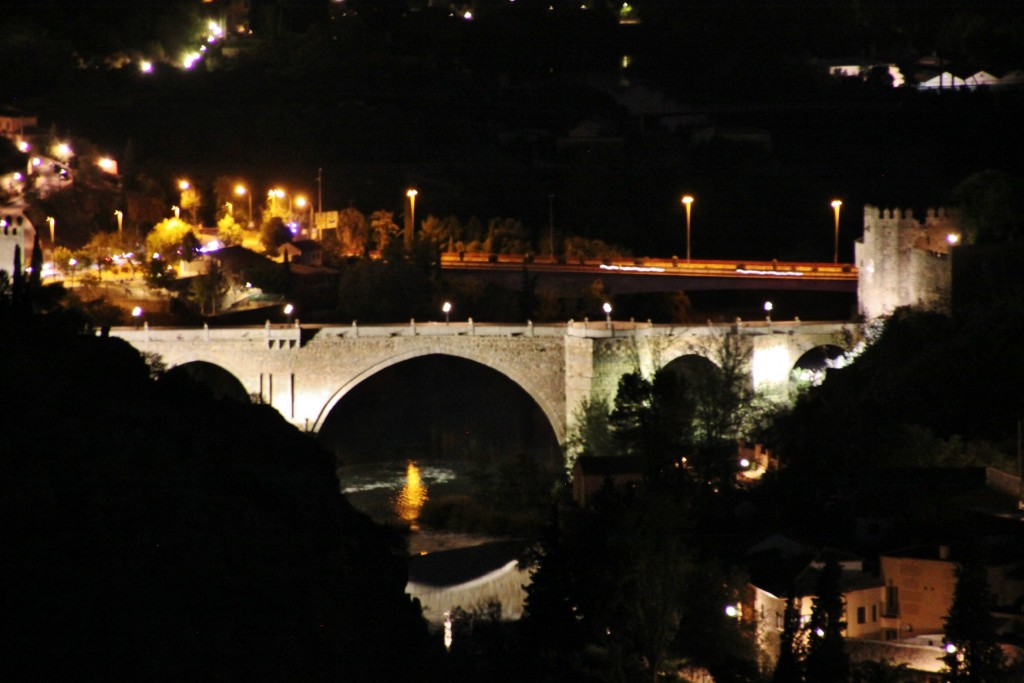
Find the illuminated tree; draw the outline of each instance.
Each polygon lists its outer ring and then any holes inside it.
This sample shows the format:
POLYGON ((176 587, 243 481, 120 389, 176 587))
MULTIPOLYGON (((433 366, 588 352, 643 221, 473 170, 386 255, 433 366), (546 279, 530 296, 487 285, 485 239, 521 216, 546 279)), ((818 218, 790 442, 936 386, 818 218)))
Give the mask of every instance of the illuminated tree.
POLYGON ((376 247, 381 252, 398 232, 399 227, 394 221, 393 216, 393 212, 383 210, 379 210, 372 213, 370 219, 370 226, 376 242, 376 247))
POLYGON ((180 209, 189 213, 193 225, 197 224, 198 212, 202 205, 202 196, 198 190, 191 183, 182 187, 180 197, 180 209))
POLYGON ((772 679, 772 683, 800 683, 803 679, 799 640, 800 628, 800 616, 796 598, 791 595, 787 599, 784 614, 783 630, 781 634, 779 655, 772 679))
POLYGON ((145 239, 146 252, 151 257, 157 253, 164 262, 175 263, 181 260, 191 260, 198 245, 198 238, 194 231, 193 226, 177 218, 168 218, 155 225, 145 239))
POLYGON ((217 236, 219 241, 225 246, 241 245, 244 240, 245 232, 244 227, 235 220, 233 216, 229 214, 225 214, 218 222, 218 231, 217 236))

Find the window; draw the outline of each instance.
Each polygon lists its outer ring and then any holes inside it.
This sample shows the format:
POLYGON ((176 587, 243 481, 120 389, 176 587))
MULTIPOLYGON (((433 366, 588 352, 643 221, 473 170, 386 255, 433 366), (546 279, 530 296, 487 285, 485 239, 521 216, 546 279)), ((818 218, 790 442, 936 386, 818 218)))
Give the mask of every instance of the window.
POLYGON ((873 604, 871 607, 871 622, 873 623, 877 622, 877 604, 873 604))
POLYGON ((857 608, 857 624, 866 624, 866 608, 863 606, 857 608))

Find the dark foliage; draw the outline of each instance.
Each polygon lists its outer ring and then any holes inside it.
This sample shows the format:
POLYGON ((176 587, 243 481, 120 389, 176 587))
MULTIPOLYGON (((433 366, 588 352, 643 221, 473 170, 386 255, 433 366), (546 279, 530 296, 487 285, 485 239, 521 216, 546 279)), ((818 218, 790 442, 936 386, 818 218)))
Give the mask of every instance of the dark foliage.
POLYGON ((988 584, 985 566, 980 562, 969 560, 958 565, 956 572, 957 582, 953 597, 953 603, 946 621, 944 642, 954 647, 943 658, 945 665, 945 680, 951 683, 996 683, 1007 680, 1003 654, 996 638, 995 623, 991 613, 991 595, 988 584))
POLYGON ((331 457, 291 427, 272 408, 216 399, 194 387, 186 375, 153 382, 146 362, 131 346, 114 339, 61 334, 29 324, 4 321, 0 381, 11 397, 0 417, 4 444, 0 467, 0 503, 6 523, 2 548, 5 659, 3 676, 9 680, 423 680, 438 665, 438 644, 428 636, 417 605, 404 594, 405 572, 400 542, 351 509, 338 490, 331 457))

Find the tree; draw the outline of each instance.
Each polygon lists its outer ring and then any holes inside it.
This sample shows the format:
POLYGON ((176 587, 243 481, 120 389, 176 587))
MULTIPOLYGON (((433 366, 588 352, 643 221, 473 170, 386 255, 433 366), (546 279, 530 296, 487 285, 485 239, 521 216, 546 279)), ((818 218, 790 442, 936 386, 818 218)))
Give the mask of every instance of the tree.
POLYGON ((800 634, 800 615, 796 596, 791 595, 787 597, 784 615, 783 631, 780 637, 780 649, 778 658, 772 678, 772 683, 801 683, 803 679, 802 666, 802 659, 800 655, 800 644, 798 639, 800 634))
POLYGON ((399 227, 394 221, 393 212, 383 210, 379 210, 372 213, 370 219, 370 226, 376 245, 377 251, 383 251, 394 236, 398 234, 399 227))
POLYGON ((333 233, 342 253, 364 255, 367 251, 370 231, 366 216, 361 212, 351 206, 339 212, 338 227, 333 233))
POLYGON ((225 246, 241 245, 244 241, 245 233, 244 227, 236 221, 234 217, 230 214, 226 214, 220 218, 217 225, 218 229, 217 235, 220 242, 225 246))
POLYGON ((999 171, 989 169, 971 175, 953 189, 953 201, 957 208, 959 219, 965 232, 965 242, 979 244, 1012 242, 1024 238, 1024 179, 999 171))
POLYGON ((199 304, 201 314, 216 314, 221 297, 228 291, 229 283, 221 270, 216 260, 210 260, 208 272, 207 272, 192 279, 190 286, 190 294, 199 304))
POLYGON ((834 554, 828 553, 818 578, 815 596, 812 603, 812 612, 807 627, 807 654, 804 662, 808 681, 819 683, 846 683, 849 675, 849 661, 846 653, 843 633, 846 626, 843 616, 845 607, 841 589, 842 568, 834 554))
POLYGON ((991 613, 991 594, 988 585, 985 566, 973 558, 960 563, 956 570, 957 581, 949 614, 946 619, 944 642, 946 646, 944 680, 948 683, 997 683, 1005 679, 1006 672, 1002 652, 996 640, 995 625, 991 613))
POLYGON ((260 228, 260 241, 267 253, 272 256, 276 256, 281 245, 291 242, 292 234, 280 216, 270 216, 265 219, 260 228))
POLYGON ((155 225, 145 240, 146 252, 152 259, 156 253, 163 262, 176 263, 181 260, 191 260, 198 245, 198 239, 194 232, 193 226, 177 218, 168 218, 155 225))

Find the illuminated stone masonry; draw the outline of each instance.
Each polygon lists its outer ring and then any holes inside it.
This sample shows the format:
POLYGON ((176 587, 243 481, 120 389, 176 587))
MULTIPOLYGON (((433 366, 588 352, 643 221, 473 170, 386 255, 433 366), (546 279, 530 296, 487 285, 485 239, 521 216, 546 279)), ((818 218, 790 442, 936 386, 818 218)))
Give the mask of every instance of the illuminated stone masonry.
POLYGON ((954 211, 928 209, 924 222, 914 219, 912 210, 882 209, 866 204, 864 211, 864 233, 862 239, 855 243, 855 259, 859 274, 858 285, 859 312, 866 320, 887 315, 900 306, 908 306, 920 309, 946 312, 950 308, 952 276, 950 256, 952 247, 959 243, 961 234, 954 211))
POLYGON ((754 387, 782 397, 789 391, 791 370, 804 354, 824 346, 848 348, 859 339, 859 328, 838 323, 760 322, 690 326, 611 322, 572 322, 554 325, 507 325, 463 323, 410 323, 402 325, 332 326, 271 325, 240 328, 115 328, 109 332, 144 352, 158 354, 169 368, 199 361, 219 366, 236 377, 250 394, 271 405, 300 430, 318 431, 333 407, 354 387, 385 368, 422 356, 447 355, 474 361, 501 372, 530 395, 548 419, 561 443, 573 426, 576 410, 584 399, 612 401, 621 376, 639 367, 646 375, 686 355, 704 355, 719 335, 736 335, 751 349, 750 379, 754 387))

